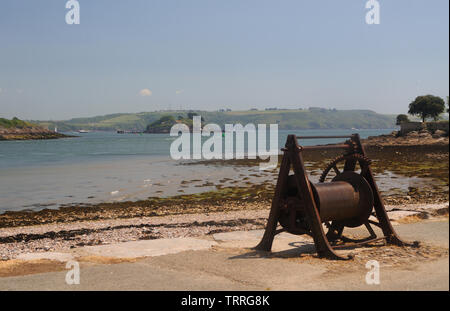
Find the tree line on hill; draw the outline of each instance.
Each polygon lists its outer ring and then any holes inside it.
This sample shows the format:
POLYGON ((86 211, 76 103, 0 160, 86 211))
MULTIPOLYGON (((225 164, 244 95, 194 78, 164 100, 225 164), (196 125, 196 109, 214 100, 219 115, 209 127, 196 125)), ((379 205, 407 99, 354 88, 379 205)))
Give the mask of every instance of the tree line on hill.
POLYGON ((341 110, 319 109, 284 109, 286 110, 254 111, 229 111, 225 112, 213 111, 162 111, 121 114, 115 114, 90 118, 80 118, 63 121, 34 121, 47 128, 52 129, 57 127, 59 131, 75 131, 80 129, 113 131, 124 130, 144 131, 151 128, 160 127, 164 128, 178 120, 183 119, 183 123, 191 124, 186 119, 192 120, 191 114, 198 114, 210 123, 215 123, 222 127, 226 124, 278 124, 280 130, 315 129, 344 129, 357 128, 362 129, 395 128, 395 115, 386 115, 367 110, 341 110))

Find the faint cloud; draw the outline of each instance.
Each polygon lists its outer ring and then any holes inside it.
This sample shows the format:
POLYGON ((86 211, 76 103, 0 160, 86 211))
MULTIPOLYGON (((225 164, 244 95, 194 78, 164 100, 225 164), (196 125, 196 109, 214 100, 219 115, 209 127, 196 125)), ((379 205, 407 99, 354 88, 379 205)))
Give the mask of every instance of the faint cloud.
POLYGON ((22 89, 16 89, 16 91, 19 95, 20 94, 24 93, 24 90, 22 89))
POLYGON ((176 92, 175 92, 177 95, 182 93, 185 91, 183 90, 176 90, 176 92))
POLYGON ((152 91, 150 89, 146 88, 144 89, 143 89, 139 91, 139 95, 144 97, 149 96, 153 95, 152 94, 152 91))

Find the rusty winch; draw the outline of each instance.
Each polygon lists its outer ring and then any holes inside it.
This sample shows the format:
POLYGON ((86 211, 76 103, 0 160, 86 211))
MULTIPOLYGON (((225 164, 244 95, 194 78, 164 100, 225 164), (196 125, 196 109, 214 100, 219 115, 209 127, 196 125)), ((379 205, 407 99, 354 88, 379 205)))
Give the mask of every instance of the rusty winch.
POLYGON ((285 146, 276 187, 269 218, 263 239, 255 249, 270 251, 275 234, 285 231, 296 235, 307 234, 313 238, 319 256, 334 259, 347 259, 335 253, 334 249, 361 245, 379 240, 384 240, 388 243, 403 246, 409 244, 402 241, 395 232, 388 217, 381 197, 370 167, 371 161, 366 156, 358 134, 354 134, 350 136, 312 136, 300 137, 293 135, 289 135, 285 146), (344 149, 343 155, 336 158, 326 167, 317 183, 310 182, 305 169, 302 152, 315 149, 344 149), (318 146, 299 146, 297 139, 321 139, 323 138, 348 138, 345 142, 341 144, 318 146), (369 233, 368 237, 356 240, 343 236, 344 227, 358 227, 363 225, 366 227, 369 233), (384 236, 378 237, 370 224, 380 227, 384 236), (325 235, 323 223, 328 230, 325 235), (372 214, 378 221, 369 218, 372 214), (283 228, 277 229, 278 223, 283 228), (289 174, 292 168, 294 174, 289 174))

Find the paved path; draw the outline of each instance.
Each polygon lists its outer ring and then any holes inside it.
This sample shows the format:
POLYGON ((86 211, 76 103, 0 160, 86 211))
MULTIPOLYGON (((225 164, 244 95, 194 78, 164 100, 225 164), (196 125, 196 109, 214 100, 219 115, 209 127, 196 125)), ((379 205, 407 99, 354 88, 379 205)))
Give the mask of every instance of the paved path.
MULTIPOLYGON (((405 250, 395 247, 385 246, 353 250, 356 256, 355 260, 342 262, 319 259, 313 256, 314 248, 309 238, 282 234, 275 239, 272 255, 254 251, 249 248, 256 244, 262 233, 257 231, 222 233, 196 239, 153 240, 83 248, 75 250, 70 254, 40 254, 39 258, 48 257, 55 262, 83 256, 107 256, 111 258, 138 257, 147 256, 132 262, 109 264, 97 264, 81 261, 80 285, 67 285, 65 281, 67 270, 20 276, 0 278, 0 290, 449 290, 449 262, 448 258, 449 232, 448 220, 395 225, 397 231, 404 240, 419 240, 425 243, 426 247, 416 250, 405 250), (365 266, 366 261, 373 259, 380 260, 380 285, 366 285, 365 278, 368 271, 365 266)), ((26 259, 37 259, 31 255, 26 259)))

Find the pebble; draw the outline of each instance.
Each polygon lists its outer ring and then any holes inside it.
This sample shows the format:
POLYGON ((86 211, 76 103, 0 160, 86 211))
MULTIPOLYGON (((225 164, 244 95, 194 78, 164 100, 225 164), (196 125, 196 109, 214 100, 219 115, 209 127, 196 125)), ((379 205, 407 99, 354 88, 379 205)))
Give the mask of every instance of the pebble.
MULTIPOLYGON (((149 239, 204 236, 211 233, 261 229, 265 227, 269 211, 266 207, 266 209, 254 209, 203 214, 188 214, 153 217, 126 218, 51 224, 34 226, 6 228, 0 229, 0 238, 13 237, 23 235, 42 235, 49 232, 53 232, 57 235, 54 239, 48 238, 28 239, 28 241, 21 240, 11 243, 0 244, 0 259, 6 260, 15 258, 22 253, 49 251, 65 251, 86 245, 111 244, 121 242, 149 239)), ((425 212, 432 215, 438 211, 446 208, 448 213, 448 203, 442 204, 406 204, 393 207, 387 207, 388 211, 393 209, 398 210, 425 212)), ((389 247, 385 249, 384 257, 392 257, 396 250, 389 247)))
POLYGON ((157 217, 146 217, 126 219, 112 219, 96 221, 87 221, 62 224, 49 224, 37 226, 17 227, 0 229, 0 237, 6 237, 24 234, 35 234, 42 235, 47 232, 64 233, 53 239, 48 238, 21 240, 11 243, 2 243, 0 249, 0 258, 4 260, 13 259, 22 253, 49 251, 65 251, 86 245, 108 244, 145 239, 160 238, 192 237, 207 235, 211 232, 218 232, 260 229, 264 228, 269 210, 252 210, 203 214, 176 215, 157 217), (76 235, 76 230, 83 230, 83 233, 76 235))

